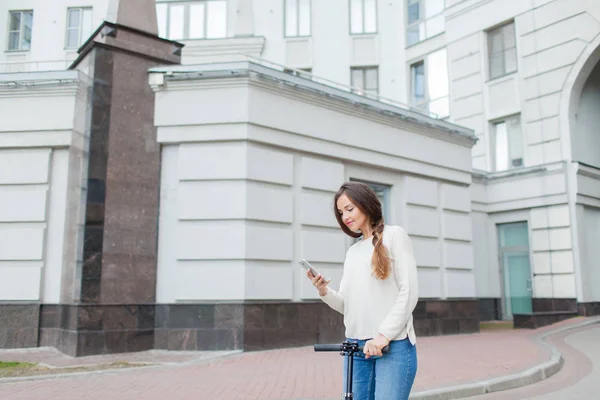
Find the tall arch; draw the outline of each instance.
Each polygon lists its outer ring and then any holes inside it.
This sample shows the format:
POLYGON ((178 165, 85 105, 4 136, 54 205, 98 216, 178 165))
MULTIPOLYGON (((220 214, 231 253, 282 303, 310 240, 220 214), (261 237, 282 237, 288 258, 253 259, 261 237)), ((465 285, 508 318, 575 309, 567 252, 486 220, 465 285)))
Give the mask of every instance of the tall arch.
POLYGON ((569 161, 579 161, 588 164, 596 163, 600 168, 600 33, 585 48, 572 68, 563 88, 560 111, 563 157, 569 161), (592 133, 596 121, 598 122, 594 139, 591 143, 584 143, 592 133), (598 154, 596 161, 592 156, 595 150, 598 154), (594 144, 592 149, 589 144, 594 144))
POLYGON ((577 193, 579 189, 577 182, 577 168, 575 162, 594 164, 600 169, 600 34, 598 34, 584 49, 571 69, 563 88, 560 109, 560 121, 562 152, 566 165, 569 208, 577 298, 579 302, 588 302, 595 299, 595 290, 590 290, 598 279, 590 262, 590 258, 596 258, 596 254, 590 257, 589 248, 596 249, 596 247, 587 245, 588 237, 584 220, 590 222, 585 213, 584 206, 577 206, 577 193), (589 144, 585 142, 588 138, 592 139, 589 144))

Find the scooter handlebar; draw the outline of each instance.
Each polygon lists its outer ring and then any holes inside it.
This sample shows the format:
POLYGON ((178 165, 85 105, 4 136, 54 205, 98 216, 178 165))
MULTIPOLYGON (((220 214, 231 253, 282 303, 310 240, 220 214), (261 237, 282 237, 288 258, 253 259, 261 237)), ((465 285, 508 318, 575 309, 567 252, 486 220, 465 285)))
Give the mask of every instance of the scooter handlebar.
MULTIPOLYGON (((340 352, 344 349, 342 344, 315 344, 314 347, 314 351, 317 352, 340 352)), ((382 353, 388 353, 389 351, 389 345, 382 349, 382 353)), ((357 351, 362 352, 363 350, 363 346, 359 346, 357 351)))

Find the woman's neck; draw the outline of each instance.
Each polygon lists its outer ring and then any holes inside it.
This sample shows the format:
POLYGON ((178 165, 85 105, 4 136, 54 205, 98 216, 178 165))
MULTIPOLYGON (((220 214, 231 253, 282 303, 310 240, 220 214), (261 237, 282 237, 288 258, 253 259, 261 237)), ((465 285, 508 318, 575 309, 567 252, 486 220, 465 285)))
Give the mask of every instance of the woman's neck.
POLYGON ((367 226, 360 230, 362 234, 362 239, 364 240, 368 239, 373 236, 373 230, 368 224, 367 226))

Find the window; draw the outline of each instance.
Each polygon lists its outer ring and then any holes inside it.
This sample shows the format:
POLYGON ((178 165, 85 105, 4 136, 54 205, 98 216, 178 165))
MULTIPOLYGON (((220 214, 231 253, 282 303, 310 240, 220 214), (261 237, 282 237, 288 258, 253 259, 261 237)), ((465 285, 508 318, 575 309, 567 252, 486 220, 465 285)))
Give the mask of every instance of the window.
POLYGON ((449 91, 446 48, 430 54, 425 59, 411 65, 410 69, 411 77, 411 101, 413 105, 428 111, 442 118, 448 117, 450 113, 449 106, 449 91))
POLYGON ((33 10, 26 11, 9 11, 9 28, 8 51, 29 50, 31 46, 32 32, 33 10))
POLYGON ((490 79, 498 78, 511 73, 517 71, 517 61, 516 42, 514 21, 489 31, 488 32, 488 44, 489 66, 489 71, 490 79))
POLYGON ((356 182, 361 182, 367 185, 374 191, 382 206, 382 213, 386 224, 390 224, 390 199, 390 186, 378 183, 369 182, 351 178, 350 180, 356 182))
POLYGON ((390 187, 384 185, 372 183, 366 183, 374 191, 382 206, 382 213, 385 221, 389 224, 389 195, 390 187))
POLYGON ((311 34, 311 0, 285 0, 285 37, 310 36, 311 34))
POLYGON ((71 49, 78 48, 88 39, 92 32, 92 8, 68 8, 67 15, 66 48, 71 49))
POLYGON ((366 93, 378 94, 378 67, 370 67, 366 68, 351 68, 351 85, 354 92, 362 95, 366 93))
POLYGON ((206 0, 204 1, 197 1, 158 3, 156 7, 159 30, 159 36, 173 40, 225 38, 227 34, 227 0, 206 0))
POLYGON ((493 124, 492 152, 493 168, 494 171, 501 171, 524 166, 524 151, 519 117, 517 116, 493 124))
POLYGON ((409 46, 444 32, 445 28, 445 22, 443 13, 445 8, 445 0, 407 0, 407 45, 409 46))
POLYGON ((426 105, 426 98, 425 67, 424 60, 419 62, 411 66, 412 97, 412 103, 420 107, 421 106, 426 105))
POLYGON ((351 34, 377 33, 377 19, 376 14, 377 10, 376 5, 376 0, 350 0, 350 30, 351 34))

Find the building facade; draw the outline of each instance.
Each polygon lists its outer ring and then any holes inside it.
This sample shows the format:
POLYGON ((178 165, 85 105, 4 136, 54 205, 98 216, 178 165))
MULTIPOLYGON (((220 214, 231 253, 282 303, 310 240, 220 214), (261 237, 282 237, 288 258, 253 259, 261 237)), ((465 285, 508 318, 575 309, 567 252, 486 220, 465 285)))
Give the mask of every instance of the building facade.
MULTIPOLYGON (((337 231, 328 200, 342 181, 355 179, 367 182, 378 192, 388 221, 405 227, 413 240, 419 267, 421 305, 415 315, 423 335, 474 330, 473 320, 510 319, 525 327, 579 313, 586 315, 600 312, 600 253, 596 245, 600 240, 600 137, 596 128, 600 65, 600 6, 593 1, 413 0, 341 0, 322 2, 306 0, 157 1, 155 7, 159 36, 183 43, 181 67, 153 68, 148 83, 156 95, 154 123, 161 154, 160 196, 155 293, 154 345, 159 348, 204 348, 202 337, 217 346, 215 332, 225 332, 225 347, 261 348, 292 334, 283 321, 328 318, 311 308, 316 295, 302 278, 297 260, 307 258, 337 282, 348 241, 337 231), (239 316, 239 325, 218 325, 221 313, 239 316), (188 322, 203 314, 208 325, 188 322)), ((7 245, 0 252, 0 301, 59 304, 64 287, 63 254, 51 253, 64 217, 48 178, 72 167, 66 155, 77 145, 85 155, 88 142, 63 138, 76 122, 57 123, 54 111, 45 118, 52 123, 33 127, 19 119, 36 101, 53 111, 60 103, 47 103, 44 90, 36 89, 2 119, 0 151, 7 172, 15 160, 42 168, 34 183, 14 171, 0 183, 7 210, 34 201, 36 217, 8 211, 0 221, 7 245), (37 201, 29 197, 32 187, 16 188, 20 185, 41 185, 37 201), (58 155, 49 157, 28 154, 32 151, 58 155)), ((0 37, 6 49, 0 56, 6 102, 10 97, 12 83, 47 82, 54 94, 66 78, 75 94, 88 78, 63 71, 77 58, 77 50, 102 21, 114 19, 118 2, 105 0, 81 4, 65 0, 51 6, 39 0, 7 0, 0 7, 8 22, 0 37)), ((61 109, 73 118, 73 97, 61 109)))

